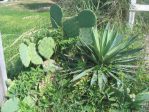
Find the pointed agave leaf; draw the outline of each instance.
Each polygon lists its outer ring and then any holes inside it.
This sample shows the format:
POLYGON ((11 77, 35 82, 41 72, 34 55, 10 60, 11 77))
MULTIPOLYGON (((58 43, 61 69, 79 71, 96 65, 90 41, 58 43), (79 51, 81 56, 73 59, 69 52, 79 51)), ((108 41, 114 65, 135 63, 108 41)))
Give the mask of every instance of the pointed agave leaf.
POLYGON ((54 52, 55 44, 54 40, 50 37, 48 38, 46 37, 42 39, 39 43, 38 49, 40 54, 45 58, 48 59, 50 59, 54 52))
POLYGON ((23 43, 21 43, 19 47, 19 51, 21 60, 24 66, 27 67, 29 66, 31 59, 31 58, 29 54, 29 49, 27 45, 23 43))
POLYGON ((136 61, 140 59, 137 57, 132 57, 130 58, 125 58, 119 59, 112 61, 115 62, 117 64, 124 64, 136 62, 136 61))
POLYGON ((102 74, 102 78, 105 85, 108 81, 108 80, 105 74, 102 74))
POLYGON ((17 98, 12 98, 8 100, 7 100, 4 104, 1 109, 1 112, 17 112, 19 109, 19 99, 17 98))
POLYGON ((118 35, 118 33, 116 37, 113 41, 110 49, 118 45, 122 42, 123 38, 123 36, 122 35, 118 35))
POLYGON ((139 48, 131 49, 120 52, 119 57, 124 56, 132 55, 139 52, 140 51, 144 49, 141 47, 139 48))
POLYGON ((103 81, 101 71, 98 71, 98 85, 100 89, 101 92, 103 88, 103 83, 104 85, 103 81))
POLYGON ((91 84, 89 85, 93 86, 97 80, 98 79, 97 72, 95 71, 91 79, 91 84))
POLYGON ((88 69, 79 74, 80 75, 74 76, 74 78, 70 81, 72 82, 76 81, 87 75, 90 75, 88 73, 92 71, 94 68, 95 67, 88 69))
POLYGON ((120 83, 122 83, 120 79, 112 73, 110 72, 108 72, 109 75, 114 78, 117 82, 117 84, 120 83))
POLYGON ((149 92, 145 92, 138 94, 136 97, 136 102, 142 101, 140 102, 144 103, 142 102, 148 102, 149 100, 149 92))
POLYGON ((28 47, 29 47, 29 54, 30 52, 31 61, 33 64, 38 65, 42 64, 43 62, 42 58, 37 54, 35 44, 34 43, 30 43, 28 47))

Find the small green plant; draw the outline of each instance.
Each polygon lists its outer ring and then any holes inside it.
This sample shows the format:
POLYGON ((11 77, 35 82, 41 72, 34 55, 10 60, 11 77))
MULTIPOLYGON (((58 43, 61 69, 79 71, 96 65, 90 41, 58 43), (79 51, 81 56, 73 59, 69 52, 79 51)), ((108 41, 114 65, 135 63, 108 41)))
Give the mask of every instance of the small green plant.
POLYGON ((63 14, 62 10, 60 6, 56 4, 53 4, 50 9, 50 14, 52 26, 53 28, 57 28, 62 25, 62 20, 63 14))
MULTIPOLYGON (((22 62, 25 67, 29 67, 30 63, 32 63, 36 65, 40 65, 43 64, 43 60, 41 56, 38 53, 36 49, 36 47, 37 45, 33 43, 31 43, 28 39, 28 45, 24 43, 21 43, 20 46, 19 50, 20 54, 20 57, 22 62)), ((47 38, 46 36, 45 38, 44 38, 38 42, 38 50, 41 55, 46 59, 50 59, 54 52, 55 46, 56 46, 54 40, 53 41, 52 37, 47 38)))
MULTIPOLYGON (((119 33, 115 31, 114 27, 111 29, 109 24, 108 24, 103 33, 98 34, 97 28, 92 28, 91 37, 92 39, 92 43, 88 45, 89 44, 84 41, 81 41, 82 45, 80 48, 80 49, 82 53, 85 57, 86 61, 90 62, 89 65, 86 66, 89 67, 78 75, 74 76, 74 77, 72 81, 73 82, 78 80, 85 76, 90 76, 91 74, 90 84, 93 85, 97 82, 100 89, 102 91, 107 83, 108 83, 108 81, 112 81, 111 78, 117 81, 117 85, 122 84, 122 83, 118 76, 120 72, 126 73, 127 75, 132 74, 133 74, 135 69, 138 67, 133 64, 140 58, 135 54, 137 53, 143 48, 129 48, 135 41, 136 40, 136 36, 128 38, 129 39, 124 39, 123 36, 118 34, 119 33)), ((84 35, 85 37, 87 36, 85 35, 84 35)))
POLYGON ((35 68, 31 68, 30 71, 25 71, 19 74, 18 78, 14 80, 13 81, 11 84, 8 88, 8 92, 7 96, 10 97, 16 96, 17 97, 21 99, 22 99, 29 95, 34 94, 32 90, 37 91, 38 89, 38 85, 42 79, 45 75, 44 76, 44 71, 38 67, 37 68, 33 69, 35 68))
POLYGON ((28 47, 26 44, 22 43, 21 42, 19 50, 20 54, 20 56, 21 60, 25 67, 29 67, 30 62, 31 62, 36 65, 39 65, 43 63, 43 61, 41 57, 37 54, 36 48, 34 43, 29 43, 28 47))

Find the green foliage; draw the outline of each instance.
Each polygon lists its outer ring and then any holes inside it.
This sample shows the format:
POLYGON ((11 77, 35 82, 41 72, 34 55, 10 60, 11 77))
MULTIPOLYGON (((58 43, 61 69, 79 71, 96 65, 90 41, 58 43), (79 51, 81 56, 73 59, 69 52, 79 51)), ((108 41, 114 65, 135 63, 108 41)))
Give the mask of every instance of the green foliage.
POLYGON ((33 93, 36 92, 31 90, 36 90, 38 89, 38 85, 41 80, 44 76, 44 73, 42 69, 38 68, 34 69, 35 68, 31 68, 30 71, 25 71, 19 74, 19 77, 13 81, 11 85, 8 89, 8 96, 11 97, 15 96, 22 99, 29 95, 35 94, 33 93))
POLYGON ((39 65, 43 63, 43 60, 42 59, 38 54, 36 50, 36 45, 34 43, 30 43, 28 47, 29 47, 29 53, 31 58, 31 62, 36 65, 39 65))
POLYGON ((29 45, 28 46, 23 43, 21 43, 20 46, 19 50, 20 54, 20 56, 21 60, 25 67, 28 67, 30 63, 31 62, 36 65, 39 65, 43 63, 42 59, 37 53, 36 49, 36 45, 33 43, 29 43, 29 45))
POLYGON ((97 20, 96 16, 93 11, 87 9, 82 11, 78 14, 79 27, 80 25, 81 28, 84 27, 82 28, 87 27, 92 27, 96 25, 96 20, 97 20))
MULTIPOLYGON (((20 112, 47 112, 51 111, 56 112, 118 112, 128 112, 134 110, 142 111, 141 109, 143 101, 148 101, 148 92, 141 92, 145 89, 148 89, 148 82, 147 73, 141 73, 143 72, 136 73, 139 65, 135 62, 139 59, 136 54, 142 48, 136 48, 138 44, 134 43, 135 38, 128 39, 127 36, 132 33, 128 30, 126 38, 122 37, 116 32, 114 28, 107 27, 104 32, 99 31, 95 28, 96 24, 96 16, 95 19, 95 24, 91 26, 94 13, 91 17, 89 13, 88 17, 82 20, 82 27, 79 26, 79 16, 73 16, 64 21, 62 28, 63 28, 64 34, 66 37, 75 37, 79 36, 79 38, 62 38, 62 29, 49 30, 49 27, 31 31, 25 36, 26 42, 21 44, 19 49, 22 62, 26 67, 31 65, 33 67, 38 67, 31 64, 36 64, 40 62, 39 59, 43 60, 42 65, 35 69, 25 68, 29 71, 22 71, 16 79, 10 84, 8 97, 12 97, 15 96, 19 98, 20 102, 20 112), (55 47, 55 42, 57 44, 56 51, 54 51, 55 47), (54 57, 53 55, 54 60, 50 59, 54 52, 54 57), (89 27, 83 27, 87 25, 91 25, 89 27), (64 32, 64 25, 66 29, 64 32), (79 43, 79 50, 77 48, 79 43), (77 41, 80 39, 80 42, 77 41), (64 33, 67 32, 68 34, 64 33), (29 38, 30 40, 26 39, 29 38), (29 57, 26 59, 24 58, 29 57)), ((124 10, 116 6, 120 4, 119 0, 111 0, 107 1, 101 0, 99 4, 97 0, 83 0, 79 1, 77 0, 73 0, 73 4, 77 1, 78 4, 76 8, 74 4, 73 5, 77 13, 81 11, 84 8, 95 10, 99 8, 105 10, 106 15, 112 15, 106 12, 112 9, 106 6, 114 6, 113 9, 115 8, 120 10, 124 10), (102 8, 100 4, 104 4, 102 8)), ((113 15, 120 15, 115 10, 113 15)), ((55 23, 53 24, 57 27, 62 25, 55 23)), ((100 22, 106 21, 107 17, 106 19, 100 20, 100 22)), ((99 12, 103 13, 105 11, 102 10, 99 12)), ((82 11, 79 15, 83 16, 82 11)), ((99 18, 104 16, 104 15, 100 16, 98 15, 99 18)), ((71 12, 71 15, 75 15, 75 14, 71 12)), ((139 71, 143 71, 142 67, 139 71)), ((138 43, 141 44, 140 40, 138 43)))
POLYGON ((43 69, 45 72, 49 72, 49 70, 52 74, 53 73, 62 69, 61 67, 60 69, 59 65, 58 67, 55 61, 50 59, 46 61, 44 61, 43 65, 43 69))
POLYGON ((41 40, 40 40, 38 44, 39 44, 38 48, 39 52, 44 58, 49 59, 50 59, 54 52, 55 46, 56 46, 54 41, 52 37, 47 37, 49 38, 46 37, 44 38, 41 40))
POLYGON ((127 75, 126 77, 130 75, 130 74, 134 74, 134 71, 132 71, 138 67, 133 64, 139 60, 139 58, 136 54, 143 48, 128 48, 135 42, 136 38, 136 35, 135 37, 131 37, 126 40, 127 39, 124 40, 123 36, 119 35, 115 30, 113 26, 112 30, 109 25, 110 24, 108 24, 104 31, 99 35, 96 28, 92 28, 92 32, 91 37, 93 41, 92 44, 88 45, 89 44, 81 40, 82 44, 82 48, 81 46, 80 49, 85 57, 86 60, 91 62, 89 63, 91 64, 87 65, 87 70, 85 70, 79 74, 74 77, 72 81, 74 81, 73 82, 78 80, 85 76, 90 76, 90 74, 92 78, 91 81, 91 85, 97 82, 100 89, 102 91, 107 83, 110 83, 108 79, 110 76, 110 80, 112 78, 117 82, 117 86, 118 86, 123 83, 122 82, 119 78, 119 73, 126 73, 127 75))
POLYGON ((78 20, 78 16, 74 16, 74 17, 67 18, 63 23, 63 28, 64 36, 67 37, 77 37, 79 34, 79 27, 78 20))
POLYGON ((30 57, 29 53, 29 49, 27 45, 23 43, 21 43, 20 46, 19 50, 20 54, 20 59, 21 57, 22 62, 26 68, 27 67, 28 67, 30 63, 31 58, 30 57))
POLYGON ((43 64, 43 60, 45 59, 41 59, 43 58, 38 54, 40 54, 46 59, 50 59, 53 54, 54 54, 54 50, 56 45, 52 37, 46 37, 41 40, 38 40, 37 43, 39 44, 35 45, 37 44, 30 42, 31 41, 27 40, 28 47, 26 44, 22 43, 21 43, 19 51, 20 52, 20 56, 21 60, 25 67, 29 67, 30 62, 34 64, 35 65, 39 65, 43 64), (37 48, 35 47, 38 47, 38 51, 37 53, 37 48))
POLYGON ((59 5, 55 4, 53 4, 50 9, 50 13, 51 21, 53 28, 57 28, 62 25, 62 19, 63 15, 62 10, 59 5))
POLYGON ((19 99, 15 97, 13 98, 12 98, 8 100, 2 105, 1 112, 15 112, 19 110, 19 99))

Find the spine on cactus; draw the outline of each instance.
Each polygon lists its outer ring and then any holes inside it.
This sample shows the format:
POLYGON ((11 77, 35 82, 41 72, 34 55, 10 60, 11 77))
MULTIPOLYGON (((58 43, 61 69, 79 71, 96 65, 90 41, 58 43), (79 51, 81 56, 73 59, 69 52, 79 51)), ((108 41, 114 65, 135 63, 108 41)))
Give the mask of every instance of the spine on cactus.
POLYGON ((62 10, 60 6, 56 4, 53 4, 50 9, 50 17, 52 25, 53 28, 57 28, 62 25, 62 19, 63 15, 62 10))
POLYGON ((63 27, 64 37, 75 37, 79 36, 79 29, 78 16, 72 16, 74 17, 67 18, 63 23, 63 27))
POLYGON ((97 18, 94 12, 88 9, 84 10, 78 14, 78 19, 80 28, 85 28, 94 27, 95 26, 97 22, 97 18))

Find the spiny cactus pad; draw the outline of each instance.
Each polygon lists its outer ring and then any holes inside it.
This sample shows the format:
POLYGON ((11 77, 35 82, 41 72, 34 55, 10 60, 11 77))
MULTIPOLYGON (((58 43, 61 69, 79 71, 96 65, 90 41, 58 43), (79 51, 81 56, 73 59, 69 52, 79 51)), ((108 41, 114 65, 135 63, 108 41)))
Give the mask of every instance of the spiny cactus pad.
POLYGON ((79 30, 78 17, 77 16, 73 16, 75 17, 67 18, 63 23, 63 27, 64 37, 75 37, 79 36, 79 30))
POLYGON ((54 52, 55 46, 56 46, 54 40, 53 41, 52 37, 47 37, 49 38, 46 37, 42 39, 39 43, 38 49, 40 54, 45 58, 48 59, 50 59, 54 52))
POLYGON ((25 67, 28 67, 30 63, 31 59, 29 53, 29 49, 27 45, 23 43, 21 43, 19 49, 20 57, 22 62, 25 67))
POLYGON ((31 58, 31 62, 36 65, 39 65, 43 63, 43 61, 41 57, 37 54, 35 44, 34 43, 30 43, 28 47, 29 47, 29 53, 31 58))
POLYGON ((88 45, 91 45, 93 41, 93 36, 94 36, 93 32, 93 28, 80 28, 80 33, 79 37, 81 42, 83 42, 88 45))
POLYGON ((53 4, 50 9, 50 14, 52 26, 54 28, 58 28, 59 25, 60 27, 62 23, 62 19, 63 15, 62 10, 60 6, 56 4, 53 4))
POLYGON ((92 27, 96 25, 97 18, 96 17, 95 13, 92 11, 87 9, 85 10, 84 10, 78 14, 78 17, 79 25, 81 28, 86 27, 92 27))

